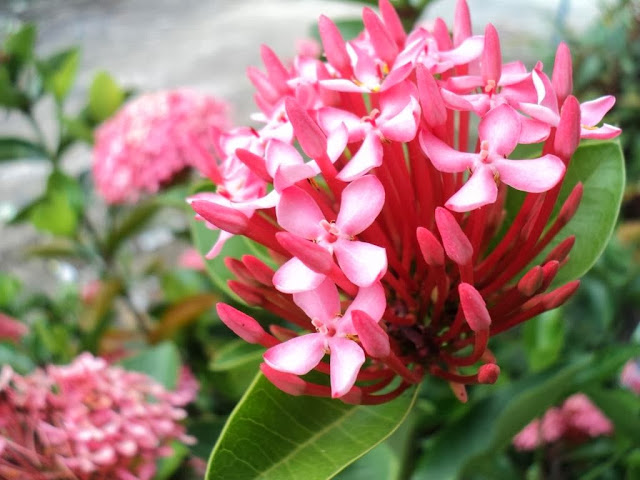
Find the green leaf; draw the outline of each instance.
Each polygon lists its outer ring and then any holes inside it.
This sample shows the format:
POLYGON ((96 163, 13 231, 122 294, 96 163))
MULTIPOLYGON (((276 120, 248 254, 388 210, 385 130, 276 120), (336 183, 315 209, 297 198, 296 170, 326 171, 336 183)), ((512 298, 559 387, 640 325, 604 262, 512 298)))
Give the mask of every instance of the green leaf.
POLYGON ((255 364, 259 364, 262 358, 264 351, 264 347, 258 345, 250 344, 243 340, 237 339, 228 342, 216 352, 214 359, 209 368, 214 371, 225 371, 240 367, 248 363, 255 364))
POLYGON ((56 54, 43 61, 39 62, 38 67, 44 81, 44 85, 47 90, 53 94, 57 102, 60 103, 64 100, 74 82, 79 61, 79 50, 76 46, 56 54))
POLYGON ((95 75, 89 91, 89 100, 88 104, 89 110, 92 116, 97 122, 101 122, 108 118, 115 113, 122 103, 125 96, 124 92, 115 81, 111 75, 104 71, 100 71, 95 75))
POLYGON ((393 432, 405 418, 416 400, 417 388, 411 393, 406 393, 394 401, 378 406, 347 405, 335 400, 312 397, 294 397, 279 390, 260 374, 254 381, 232 414, 210 458, 206 476, 207 480, 219 479, 232 480, 271 479, 286 480, 290 479, 323 480, 330 478, 373 448, 393 432))
POLYGON ((42 149, 39 145, 30 141, 19 138, 9 137, 2 137, 0 140, 0 162, 27 159, 44 160, 48 159, 48 155, 46 151, 42 149))
POLYGON ((155 475, 153 476, 153 480, 168 480, 178 469, 189 454, 189 448, 182 444, 174 440, 171 445, 172 451, 171 455, 159 459, 157 463, 157 469, 155 475))
POLYGON ((18 108, 24 111, 27 111, 29 106, 29 98, 17 88, 12 81, 8 67, 0 63, 0 106, 11 108, 18 108))
POLYGON ((557 205, 562 205, 572 189, 580 180, 584 185, 584 193, 578 210, 570 222, 565 226, 539 258, 540 259, 561 241, 571 235, 575 235, 576 241, 566 265, 561 268, 555 281, 556 286, 562 284, 581 276, 591 268, 605 248, 613 232, 619 212, 625 185, 624 158, 618 142, 609 141, 607 142, 591 142, 581 145, 575 153, 565 177, 557 205))
MULTIPOLYGON (((222 292, 233 298, 239 299, 230 289, 227 284, 228 280, 235 279, 235 277, 228 269, 224 263, 225 257, 232 257, 239 258, 243 255, 248 253, 249 247, 249 242, 242 236, 236 235, 227 240, 219 254, 213 260, 205 260, 207 270, 216 287, 222 292)), ((191 223, 191 227, 192 239, 198 251, 204 256, 211 249, 221 231, 214 231, 207 228, 205 224, 192 218, 191 223)))
POLYGON ((81 212, 85 206, 85 198, 83 190, 77 179, 74 178, 65 174, 56 168, 50 175, 47 182, 47 193, 58 192, 63 192, 76 212, 81 212))
POLYGON ((29 210, 29 216, 30 220, 37 229, 51 233, 55 235, 67 236, 71 236, 75 233, 78 222, 77 214, 64 192, 56 191, 48 194, 29 210))
POLYGON ((13 303, 16 298, 19 294, 22 288, 22 286, 19 279, 16 277, 7 273, 0 272, 0 308, 4 308, 13 303))
POLYGON ((413 478, 423 480, 455 480, 470 461, 479 461, 483 456, 491 455, 508 445, 513 437, 530 421, 577 388, 574 381, 577 373, 591 366, 592 360, 584 360, 552 373, 532 377, 516 382, 473 404, 466 414, 449 424, 425 447, 426 453, 420 461, 413 478))
POLYGON ((534 372, 541 371, 555 363, 558 359, 564 345, 565 333, 565 319, 563 315, 563 309, 561 308, 546 312, 526 322, 522 330, 530 368, 534 372))
POLYGON ((34 24, 26 23, 19 30, 7 36, 5 43, 5 50, 8 55, 16 57, 22 62, 26 61, 32 57, 36 36, 36 28, 34 24))
POLYGON ((133 209, 129 210, 126 214, 109 233, 105 243, 106 254, 114 254, 124 241, 141 230, 149 223, 160 208, 158 204, 152 200, 150 200, 135 206, 133 209))
POLYGON ((381 443, 367 454, 349 466, 335 477, 336 480, 396 480, 400 471, 400 467, 399 460, 391 448, 387 443, 381 443))
POLYGON ((170 390, 172 390, 176 388, 180 366, 180 357, 177 349, 173 343, 168 342, 164 342, 156 346, 150 347, 133 356, 125 359, 119 363, 126 369, 140 372, 150 376, 170 390))

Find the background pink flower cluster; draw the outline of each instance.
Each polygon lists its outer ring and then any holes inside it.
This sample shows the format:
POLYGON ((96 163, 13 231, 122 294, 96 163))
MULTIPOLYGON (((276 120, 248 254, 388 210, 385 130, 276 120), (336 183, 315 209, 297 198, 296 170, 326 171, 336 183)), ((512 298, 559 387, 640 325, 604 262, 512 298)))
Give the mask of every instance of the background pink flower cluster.
POLYGON ((592 403, 586 395, 579 393, 566 399, 561 407, 554 407, 548 410, 541 419, 535 419, 524 428, 513 440, 514 446, 520 450, 534 450, 546 444, 550 444, 563 440, 573 443, 580 443, 594 437, 613 434, 613 426, 609 419, 592 403))
POLYGON ((155 474, 157 458, 171 454, 171 441, 193 443, 193 438, 187 435, 180 421, 186 417, 186 411, 182 407, 193 400, 198 387, 194 379, 186 374, 175 392, 171 392, 144 374, 126 371, 120 367, 108 365, 106 361, 85 352, 67 366, 49 366, 44 370, 37 370, 26 376, 20 376, 4 365, 0 373, 0 478, 117 479, 121 480, 150 479, 155 474))
POLYGON ((156 193, 161 185, 186 167, 193 166, 193 159, 198 157, 193 153, 193 141, 207 141, 210 128, 228 126, 228 104, 209 96, 189 89, 180 89, 145 94, 126 104, 117 114, 102 125, 96 132, 94 152, 93 175, 97 190, 108 203, 115 204, 136 201, 141 193, 156 193))

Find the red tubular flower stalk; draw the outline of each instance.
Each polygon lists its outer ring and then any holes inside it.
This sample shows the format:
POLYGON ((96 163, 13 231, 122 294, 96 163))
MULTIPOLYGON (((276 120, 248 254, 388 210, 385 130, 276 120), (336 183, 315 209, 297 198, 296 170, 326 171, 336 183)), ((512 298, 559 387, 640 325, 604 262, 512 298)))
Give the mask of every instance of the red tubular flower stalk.
POLYGON ((588 120, 581 119, 581 105, 570 95, 571 63, 567 47, 560 47, 552 81, 538 64, 531 72, 519 63, 503 64, 499 39, 495 28, 489 24, 483 36, 472 36, 468 8, 464 0, 457 2, 453 39, 444 21, 436 21, 432 32, 421 28, 407 34, 388 0, 380 0, 380 15, 367 8, 363 14, 366 33, 346 43, 331 20, 321 16, 319 27, 327 61, 299 55, 287 69, 268 47, 261 48, 266 73, 251 69, 263 126, 260 130, 239 128, 216 134, 217 193, 197 194, 190 203, 207 226, 223 230, 208 257, 218 255, 227 239, 238 233, 267 248, 266 253, 225 262, 238 277, 228 284, 245 301, 269 311, 303 330, 273 327, 270 334, 227 307, 221 307, 223 320, 244 339, 265 345, 263 372, 276 386, 292 394, 334 397, 349 403, 374 404, 389 401, 427 374, 446 379, 457 397, 466 402, 466 385, 496 382, 500 369, 488 346, 492 337, 566 301, 579 286, 575 281, 548 292, 576 240, 570 236, 549 249, 579 207, 583 186, 577 183, 561 207, 556 209, 566 171, 581 137, 610 138, 620 133, 615 127, 594 125, 614 102, 608 96, 587 105, 588 120), (512 159, 512 152, 522 143, 540 143, 538 158, 512 159), (527 193, 519 209, 507 217, 508 197, 513 188, 527 193), (313 370, 329 376, 329 386, 312 384, 300 377, 313 370), (472 131, 471 116, 478 116, 477 131, 472 131), (471 138, 478 140, 474 150, 467 150, 471 138))

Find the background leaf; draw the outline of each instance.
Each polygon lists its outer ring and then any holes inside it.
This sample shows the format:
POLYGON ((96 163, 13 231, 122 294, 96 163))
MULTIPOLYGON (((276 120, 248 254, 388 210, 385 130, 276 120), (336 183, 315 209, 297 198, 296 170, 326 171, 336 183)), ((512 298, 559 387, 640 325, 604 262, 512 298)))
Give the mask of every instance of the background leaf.
POLYGON ((74 82, 79 61, 79 50, 76 46, 55 54, 38 64, 40 72, 43 78, 45 88, 53 94, 58 103, 62 102, 70 90, 74 82))
POLYGON ((47 152, 42 147, 35 143, 20 138, 8 137, 2 137, 0 140, 0 162, 5 161, 9 161, 25 159, 47 160, 48 156, 47 152))
POLYGON ((296 480, 302 478, 306 480, 324 480, 331 478, 349 464, 373 448, 393 432, 404 419, 415 401, 417 389, 412 394, 406 393, 394 401, 378 406, 363 406, 347 405, 334 400, 311 397, 293 397, 279 390, 260 373, 232 414, 210 458, 206 479, 244 480, 263 479, 296 480))
POLYGON ((119 363, 126 369, 140 372, 148 375, 165 386, 167 389, 172 390, 176 387, 180 366, 180 357, 177 349, 173 343, 165 342, 156 346, 145 349, 136 355, 123 360, 119 363))
POLYGON ((111 75, 104 71, 96 73, 90 88, 88 107, 91 114, 94 120, 101 122, 108 118, 116 112, 124 100, 125 94, 111 75))

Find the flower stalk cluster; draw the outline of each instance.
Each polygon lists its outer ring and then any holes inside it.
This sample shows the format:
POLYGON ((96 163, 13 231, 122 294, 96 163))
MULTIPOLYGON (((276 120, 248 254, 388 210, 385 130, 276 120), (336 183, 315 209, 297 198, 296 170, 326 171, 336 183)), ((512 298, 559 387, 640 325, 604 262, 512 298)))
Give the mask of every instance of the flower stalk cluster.
POLYGON ((563 178, 581 138, 611 138, 620 132, 614 126, 596 126, 614 101, 612 96, 580 104, 572 94, 571 58, 566 45, 560 45, 550 79, 539 62, 529 71, 521 62, 503 63, 498 33, 490 24, 482 35, 472 35, 468 8, 464 0, 457 3, 452 35, 442 19, 407 34, 389 0, 380 0, 379 14, 366 7, 363 12, 364 31, 352 41, 345 41, 334 23, 324 16, 318 21, 325 59, 300 54, 287 66, 265 45, 261 51, 265 69, 249 68, 262 127, 216 131, 204 172, 217 186, 215 193, 201 193, 188 199, 198 218, 221 233, 207 257, 217 256, 228 239, 239 234, 266 248, 267 255, 224 259, 236 277, 228 286, 249 305, 270 311, 291 325, 272 325, 267 329, 250 316, 227 304, 218 304, 219 317, 241 338, 267 347, 261 371, 276 385, 288 393, 337 397, 346 402, 372 404, 389 401, 427 374, 448 380, 459 399, 466 400, 466 385, 495 382, 501 372, 488 345, 490 337, 562 304, 578 289, 578 280, 551 289, 556 274, 566 262, 575 238, 568 237, 541 259, 534 262, 578 210, 583 188, 578 183, 555 215, 563 178), (505 201, 511 188, 527 193, 514 219, 505 220, 505 201), (540 156, 528 159, 508 158, 521 144, 541 144, 540 156), (330 375, 330 387, 310 381, 303 376, 313 369, 330 375))
POLYGON ((171 442, 193 443, 194 439, 186 435, 184 427, 178 422, 186 417, 186 411, 182 407, 193 400, 198 387, 194 377, 183 374, 183 380, 177 391, 171 392, 144 374, 126 371, 119 367, 109 366, 105 360, 84 353, 67 366, 49 366, 44 370, 38 370, 26 376, 20 376, 5 365, 0 372, 0 477, 8 479, 93 480, 105 479, 134 480, 150 479, 155 475, 157 458, 172 454, 171 442))

